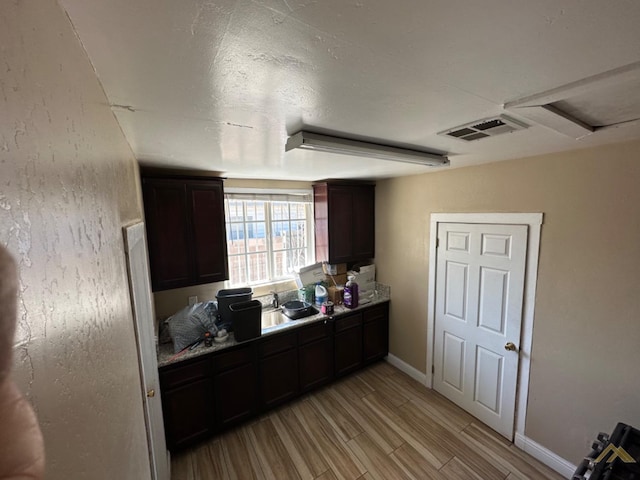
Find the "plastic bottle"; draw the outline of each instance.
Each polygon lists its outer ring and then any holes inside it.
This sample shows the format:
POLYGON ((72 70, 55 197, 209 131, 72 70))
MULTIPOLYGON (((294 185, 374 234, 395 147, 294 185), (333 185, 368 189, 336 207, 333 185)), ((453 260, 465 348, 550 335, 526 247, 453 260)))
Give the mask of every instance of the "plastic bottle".
POLYGON ((327 301, 328 297, 328 293, 325 287, 323 286, 318 282, 316 285, 315 290, 315 304, 319 306, 320 306, 325 302, 327 301))
POLYGON ((359 294, 358 285, 355 281, 355 276, 349 276, 348 281, 345 286, 344 291, 344 303, 345 307, 352 309, 357 307, 359 302, 359 294))

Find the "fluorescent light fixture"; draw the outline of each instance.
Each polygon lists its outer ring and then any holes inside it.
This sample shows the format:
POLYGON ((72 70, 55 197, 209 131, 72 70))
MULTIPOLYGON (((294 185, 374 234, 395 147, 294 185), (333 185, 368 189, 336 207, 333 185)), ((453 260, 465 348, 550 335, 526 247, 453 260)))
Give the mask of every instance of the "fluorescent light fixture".
POLYGON ((431 166, 445 165, 449 163, 447 156, 415 150, 395 147, 318 134, 300 131, 288 138, 285 148, 285 152, 296 148, 314 151, 363 157, 431 166))

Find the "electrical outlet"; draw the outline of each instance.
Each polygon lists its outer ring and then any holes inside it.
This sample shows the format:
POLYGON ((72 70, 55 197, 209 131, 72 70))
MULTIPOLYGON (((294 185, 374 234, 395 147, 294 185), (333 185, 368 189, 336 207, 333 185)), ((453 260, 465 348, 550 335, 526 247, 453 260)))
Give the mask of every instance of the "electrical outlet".
POLYGON ((197 303, 198 301, 198 297, 196 296, 188 296, 189 306, 191 306, 197 303))

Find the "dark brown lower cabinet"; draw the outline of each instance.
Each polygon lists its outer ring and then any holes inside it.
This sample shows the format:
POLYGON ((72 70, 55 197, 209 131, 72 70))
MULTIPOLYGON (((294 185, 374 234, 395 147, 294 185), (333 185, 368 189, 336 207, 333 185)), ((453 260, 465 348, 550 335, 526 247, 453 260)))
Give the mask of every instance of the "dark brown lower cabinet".
POLYGON ((258 344, 260 393, 261 407, 265 410, 273 407, 296 396, 298 392, 298 383, 297 342, 297 334, 295 331, 273 336, 263 340, 258 344))
POLYGON ((335 376, 341 376, 351 372, 360 368, 363 362, 363 338, 362 313, 358 313, 342 317, 335 320, 334 349, 335 371, 335 376))
POLYGON ((179 448, 208 437, 213 431, 213 415, 214 407, 212 383, 210 379, 203 379, 166 392, 163 396, 163 411, 165 418, 165 426, 169 449, 179 448))
POLYGON ((297 353, 295 349, 291 349, 287 351, 266 357, 260 360, 260 383, 262 407, 265 409, 270 409, 298 395, 298 370, 297 353))
POLYGON ((387 355, 388 351, 388 304, 384 303, 350 313, 331 321, 320 322, 244 343, 234 347, 161 368, 160 378, 167 445, 170 450, 179 450, 226 428, 242 422, 314 388, 332 381, 334 377, 343 376, 387 355))
POLYGON ((388 304, 385 303, 363 311, 363 360, 365 364, 371 363, 385 357, 388 353, 389 328, 388 309, 388 304))
POLYGON ((215 390, 216 408, 215 412, 217 425, 224 428, 241 422, 255 415, 256 411, 256 370, 255 365, 245 365, 222 373, 216 374, 215 379, 215 390))
POLYGON ((298 351, 300 391, 305 392, 327 383, 331 381, 333 377, 333 340, 331 337, 331 324, 327 322, 301 329, 298 335, 299 344, 298 351))
POLYGON ((168 449, 178 449, 211 435, 214 430, 214 400, 209 359, 200 359, 196 361, 185 362, 160 372, 163 412, 168 449))
POLYGON ((254 350, 251 345, 230 352, 220 353, 214 358, 215 366, 214 384, 216 409, 215 408, 216 427, 223 428, 234 425, 254 416, 257 412, 257 366, 255 361, 254 350))

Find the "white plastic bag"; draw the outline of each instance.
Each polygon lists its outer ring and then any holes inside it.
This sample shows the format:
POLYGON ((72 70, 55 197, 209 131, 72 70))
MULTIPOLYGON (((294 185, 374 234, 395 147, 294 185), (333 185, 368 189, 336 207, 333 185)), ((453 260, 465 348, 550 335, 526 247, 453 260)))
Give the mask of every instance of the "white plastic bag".
POLYGON ((215 336, 217 329, 215 322, 217 315, 217 305, 212 301, 195 304, 184 308, 167 319, 170 334, 174 344, 174 352, 176 353, 200 340, 203 340, 206 332, 210 332, 212 336, 215 336))

